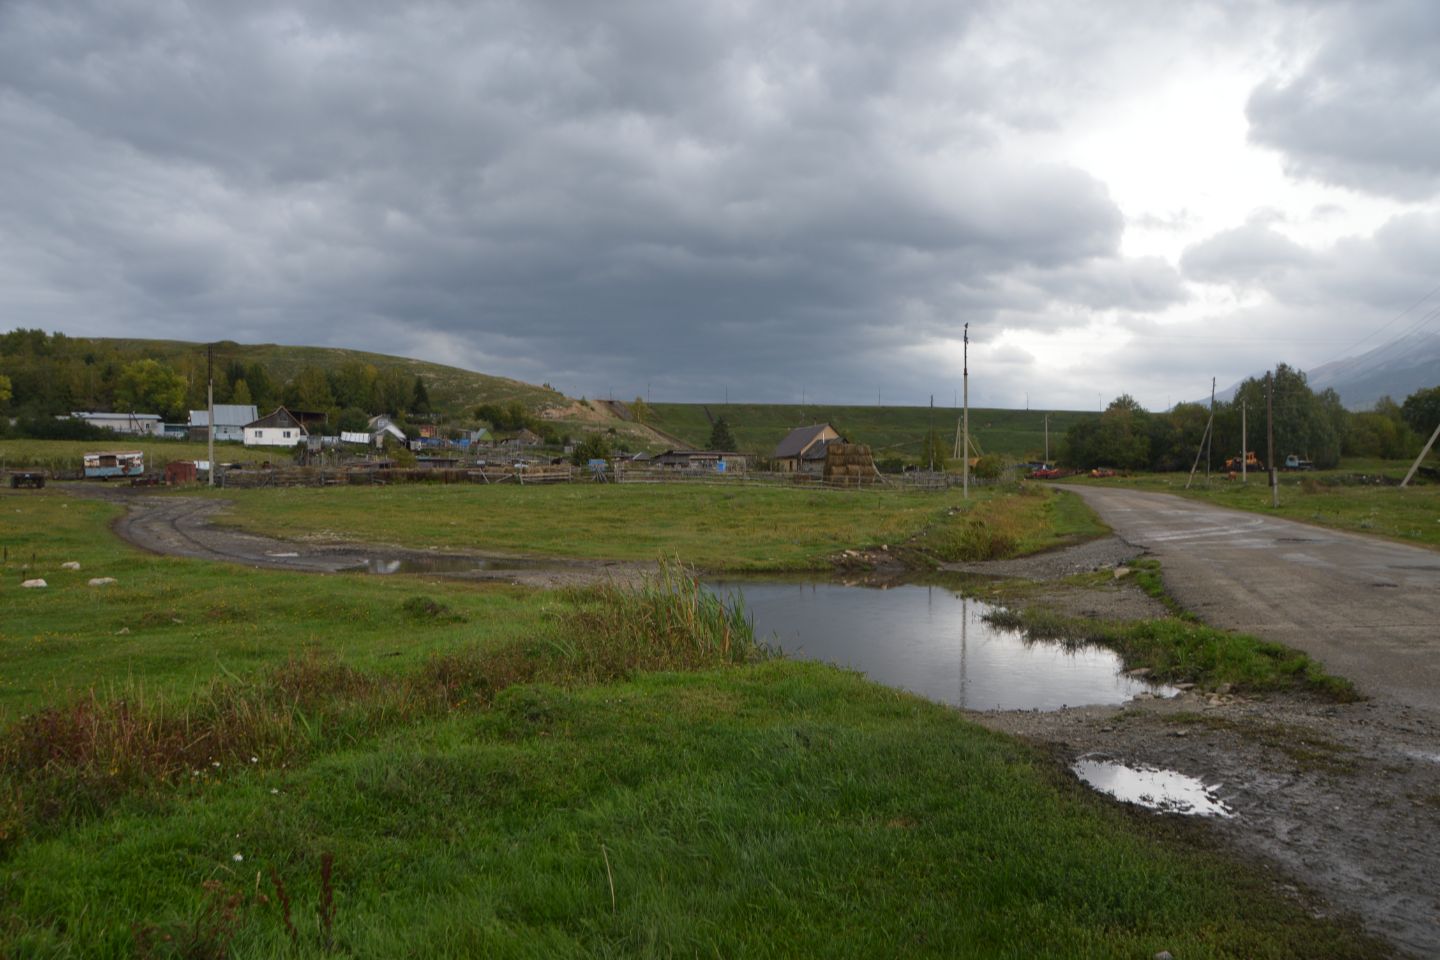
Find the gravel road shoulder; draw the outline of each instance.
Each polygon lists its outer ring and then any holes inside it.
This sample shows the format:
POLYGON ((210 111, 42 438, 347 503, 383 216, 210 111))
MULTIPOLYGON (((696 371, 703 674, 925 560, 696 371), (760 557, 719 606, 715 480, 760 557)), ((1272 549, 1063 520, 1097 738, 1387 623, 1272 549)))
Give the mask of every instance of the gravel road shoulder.
MULTIPOLYGON (((1328 903, 1333 912, 1357 915, 1367 928, 1410 956, 1440 955, 1440 717, 1427 708, 1377 699, 1347 705, 1283 696, 1254 698, 1189 691, 1171 699, 1139 699, 1121 707, 1081 707, 1053 712, 1017 711, 971 713, 973 719, 990 728, 1026 738, 1066 757, 1091 756, 1176 770, 1215 786, 1236 816, 1209 821, 1214 831, 1240 850, 1262 858, 1328 903)), ((1119 619, 1166 615, 1165 608, 1124 578, 1097 590, 1059 584, 1060 577, 1122 565, 1140 552, 1115 536, 1066 550, 999 563, 955 565, 962 573, 1026 578, 1023 605, 1040 605, 1066 614, 1119 619)), ((977 580, 966 588, 984 597, 985 585, 977 580)))

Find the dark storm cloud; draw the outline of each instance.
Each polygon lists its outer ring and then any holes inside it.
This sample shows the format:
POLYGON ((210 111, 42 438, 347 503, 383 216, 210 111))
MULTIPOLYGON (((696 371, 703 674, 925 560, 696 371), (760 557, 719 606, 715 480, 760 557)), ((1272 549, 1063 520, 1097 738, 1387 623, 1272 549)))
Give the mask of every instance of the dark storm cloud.
POLYGON ((1037 122, 1011 71, 960 55, 986 5, 934 1, 896 12, 880 4, 800 4, 761 8, 737 4, 300 4, 11 3, 0 9, 0 133, 7 147, 0 232, 13 321, 76 332, 317 342, 427 355, 594 393, 617 381, 629 392, 644 380, 762 392, 799 379, 876 382, 876 366, 911 376, 902 347, 917 338, 950 336, 957 322, 995 316, 1016 290, 1034 302, 1155 308, 1183 295, 1157 264, 1118 256, 1123 220, 1103 185, 1079 169, 1006 151, 994 131, 1037 122))
POLYGON ((1296 75, 1266 80, 1252 93, 1247 110, 1253 141, 1280 151, 1289 172, 1375 194, 1410 199, 1430 197, 1440 188, 1440 6, 1428 0, 1367 0, 1321 6, 1316 15, 1324 26, 1324 38, 1318 50, 1296 75))

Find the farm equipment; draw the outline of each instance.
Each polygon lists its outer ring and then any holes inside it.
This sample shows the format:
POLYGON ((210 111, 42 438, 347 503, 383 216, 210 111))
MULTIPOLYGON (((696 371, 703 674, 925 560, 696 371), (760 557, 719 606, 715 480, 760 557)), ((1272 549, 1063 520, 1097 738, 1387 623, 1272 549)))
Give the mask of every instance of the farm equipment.
POLYGON ((1264 464, 1253 451, 1249 451, 1242 457, 1238 455, 1227 459, 1224 463, 1224 469, 1233 473, 1241 470, 1243 465, 1245 470, 1264 471, 1264 464))
POLYGON ((42 489, 45 485, 45 474, 38 472, 16 472, 10 474, 9 485, 11 489, 27 488, 32 489, 42 489))

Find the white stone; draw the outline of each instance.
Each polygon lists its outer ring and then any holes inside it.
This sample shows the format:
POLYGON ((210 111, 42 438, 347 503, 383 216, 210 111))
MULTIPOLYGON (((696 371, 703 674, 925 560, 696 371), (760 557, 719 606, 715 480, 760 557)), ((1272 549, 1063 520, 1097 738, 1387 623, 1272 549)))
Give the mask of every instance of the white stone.
POLYGON ((61 564, 61 569, 71 571, 79 571, 81 568, 80 562, 70 561, 61 564))
POLYGON ((99 577, 97 578, 92 578, 88 581, 88 585, 94 587, 111 585, 118 581, 112 577, 99 577))
POLYGON ((21 583, 21 588, 44 588, 48 586, 47 582, 43 579, 28 579, 21 583))

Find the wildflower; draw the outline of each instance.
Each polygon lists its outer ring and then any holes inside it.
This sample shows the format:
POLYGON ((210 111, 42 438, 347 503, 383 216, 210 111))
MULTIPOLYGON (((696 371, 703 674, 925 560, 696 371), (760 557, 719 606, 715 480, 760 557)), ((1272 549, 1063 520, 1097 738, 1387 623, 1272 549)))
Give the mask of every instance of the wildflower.
POLYGON ((280 793, 279 792, 278 788, 271 788, 270 793, 273 795, 277 795, 280 793))
POLYGON ((237 852, 232 855, 232 860, 236 862, 242 862, 244 858, 242 854, 237 852))
POLYGON ((219 768, 221 765, 219 761, 212 761, 211 766, 215 768, 219 768))
POLYGON ((254 756, 250 756, 250 762, 253 764, 258 762, 258 757, 254 756))

